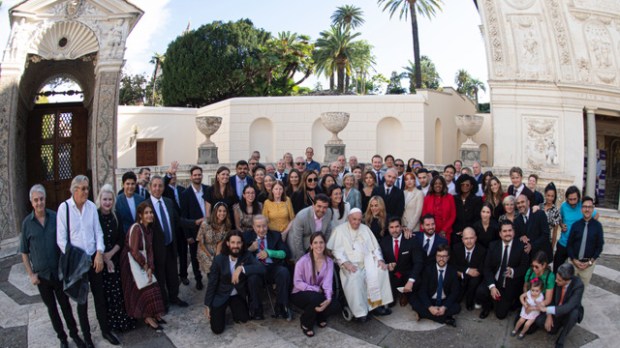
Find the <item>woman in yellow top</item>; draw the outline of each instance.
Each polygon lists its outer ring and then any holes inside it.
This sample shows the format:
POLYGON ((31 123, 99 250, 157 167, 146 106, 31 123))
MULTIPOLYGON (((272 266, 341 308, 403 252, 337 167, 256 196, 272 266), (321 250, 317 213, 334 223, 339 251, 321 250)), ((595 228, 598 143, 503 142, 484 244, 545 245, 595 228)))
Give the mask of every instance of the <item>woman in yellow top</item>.
POLYGON ((264 203, 262 214, 268 218, 268 227, 270 230, 277 231, 282 233, 282 239, 286 240, 287 235, 295 216, 291 201, 284 193, 285 189, 283 183, 278 180, 273 186, 268 198, 264 203))

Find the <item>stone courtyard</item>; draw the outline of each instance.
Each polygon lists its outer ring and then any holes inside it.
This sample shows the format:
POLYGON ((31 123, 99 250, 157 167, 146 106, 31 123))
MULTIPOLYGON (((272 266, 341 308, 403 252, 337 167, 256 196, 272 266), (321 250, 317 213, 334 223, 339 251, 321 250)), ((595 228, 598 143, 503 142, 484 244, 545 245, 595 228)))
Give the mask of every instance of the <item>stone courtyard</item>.
MULTIPOLYGON (((461 312, 457 317, 457 327, 453 328, 426 320, 416 321, 410 307, 395 307, 392 316, 376 317, 366 323, 348 322, 339 315, 332 316, 327 329, 315 329, 316 337, 308 338, 303 335, 299 327, 298 312, 292 322, 267 317, 266 321, 252 321, 242 325, 232 324, 232 318, 228 315, 229 324, 222 335, 216 336, 211 333, 208 322, 203 313, 204 290, 196 291, 191 281, 190 286, 181 286, 180 297, 191 305, 187 308, 172 307, 165 318, 168 323, 162 333, 158 333, 139 323, 136 330, 119 335, 123 347, 202 347, 215 345, 219 347, 332 347, 336 345, 343 347, 405 347, 409 346, 428 347, 552 347, 555 337, 540 331, 521 340, 510 337, 513 320, 498 320, 492 315, 483 321, 478 318, 479 310, 461 312)), ((31 285, 23 267, 20 256, 15 254, 17 240, 3 240, 0 251, 0 348, 27 347, 33 348, 57 346, 57 341, 44 305, 36 288, 31 285)), ((616 347, 620 334, 620 255, 616 244, 608 247, 596 268, 591 284, 586 290, 584 296, 585 318, 569 335, 566 347, 616 347)), ((96 321, 94 307, 91 299, 89 312, 94 341, 97 347, 114 347, 102 338, 96 321)), ((269 314, 269 303, 264 301, 265 313, 269 314)))

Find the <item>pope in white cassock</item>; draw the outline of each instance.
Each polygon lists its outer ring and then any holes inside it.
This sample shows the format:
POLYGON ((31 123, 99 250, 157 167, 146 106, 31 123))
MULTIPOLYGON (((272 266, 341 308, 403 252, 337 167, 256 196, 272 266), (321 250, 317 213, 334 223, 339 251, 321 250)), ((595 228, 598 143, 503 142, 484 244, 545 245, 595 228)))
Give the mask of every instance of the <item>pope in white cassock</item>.
POLYGON ((389 304, 393 301, 388 272, 379 244, 368 226, 361 224, 362 214, 361 209, 353 208, 348 215, 348 222, 340 225, 333 230, 327 246, 332 252, 340 268, 340 276, 343 288, 349 307, 356 318, 363 318, 367 316, 368 312, 376 308, 378 313, 384 315, 389 314, 382 306, 389 304))

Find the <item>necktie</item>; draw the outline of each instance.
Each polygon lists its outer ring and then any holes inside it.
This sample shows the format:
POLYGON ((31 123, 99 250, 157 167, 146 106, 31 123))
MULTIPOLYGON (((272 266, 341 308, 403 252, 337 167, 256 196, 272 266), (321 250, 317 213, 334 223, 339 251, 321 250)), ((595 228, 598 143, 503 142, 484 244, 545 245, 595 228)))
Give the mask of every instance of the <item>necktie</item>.
POLYGON ((524 223, 527 224, 528 219, 527 215, 525 215, 523 216, 524 220, 524 223))
MULTIPOLYGON (((398 239, 394 239, 394 252, 395 262, 398 262, 399 254, 399 243, 398 239)), ((395 276, 400 279, 401 277, 402 276, 400 272, 395 272, 395 276)))
POLYGON ((499 281, 502 285, 502 287, 505 287, 505 281, 506 281, 505 277, 505 273, 507 268, 508 254, 508 250, 509 246, 505 244, 505 247, 500 267, 499 281))
POLYGON ((564 299, 566 291, 567 286, 563 286, 561 292, 560 300, 558 304, 561 305, 563 304, 564 299))
POLYGON ((180 207, 180 202, 177 189, 175 188, 177 187, 174 187, 172 188, 175 196, 175 200, 178 206, 180 207))
POLYGON ((585 250, 587 237, 588 231, 588 223, 586 220, 585 225, 582 235, 581 243, 578 256, 579 260, 580 260, 584 259, 585 255, 585 250))
POLYGON ((401 187, 400 182, 400 178, 397 178, 396 183, 396 187, 400 187, 399 188, 401 187))
POLYGON ((439 270, 438 284, 437 288, 436 299, 437 306, 441 306, 442 304, 443 284, 444 279, 443 274, 444 270, 439 270))
POLYGON ((168 224, 168 221, 164 210, 163 205, 161 200, 158 201, 160 215, 161 219, 161 223, 164 230, 165 244, 166 245, 170 244, 171 240, 172 242, 170 227, 168 224))
POLYGON ((386 191, 386 196, 390 194, 391 190, 391 189, 389 186, 386 191))
POLYGON ((471 252, 469 251, 468 250, 466 254, 466 258, 468 265, 470 262, 471 252))
POLYGON ((376 171, 377 178, 377 182, 379 182, 381 178, 380 173, 380 171, 376 171))
MULTIPOLYGON (((265 249, 264 239, 263 238, 259 238, 259 249, 260 251, 264 251, 265 249)), ((259 260, 264 264, 266 264, 266 259, 261 259, 263 260, 259 260)))
POLYGON ((426 242, 423 247, 424 250, 427 255, 429 255, 430 238, 428 238, 427 237, 426 242))

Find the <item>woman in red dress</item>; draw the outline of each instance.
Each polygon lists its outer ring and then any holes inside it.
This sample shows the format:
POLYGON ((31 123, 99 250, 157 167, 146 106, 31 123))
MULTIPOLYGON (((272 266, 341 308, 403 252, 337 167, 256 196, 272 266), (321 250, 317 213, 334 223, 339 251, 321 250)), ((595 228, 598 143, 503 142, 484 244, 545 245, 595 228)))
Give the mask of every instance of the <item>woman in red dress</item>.
POLYGON ((453 196, 448 193, 447 185, 445 179, 441 176, 435 176, 430 183, 431 188, 424 199, 424 202, 421 216, 425 216, 427 214, 431 214, 434 216, 436 225, 436 233, 445 238, 450 242, 452 231, 452 226, 456 217, 456 210, 453 196))
POLYGON ((151 228, 154 218, 154 212, 147 200, 137 207, 137 220, 139 221, 132 226, 126 236, 125 246, 121 255, 121 272, 126 311, 128 315, 134 318, 144 318, 145 323, 154 330, 163 330, 159 324, 166 324, 162 317, 165 312, 165 306, 159 285, 155 282, 141 289, 138 289, 134 280, 129 261, 128 252, 135 259, 140 266, 144 268, 150 278, 154 273, 153 250, 152 244, 153 238, 153 233, 151 228), (143 254, 146 250, 146 260, 143 254))

